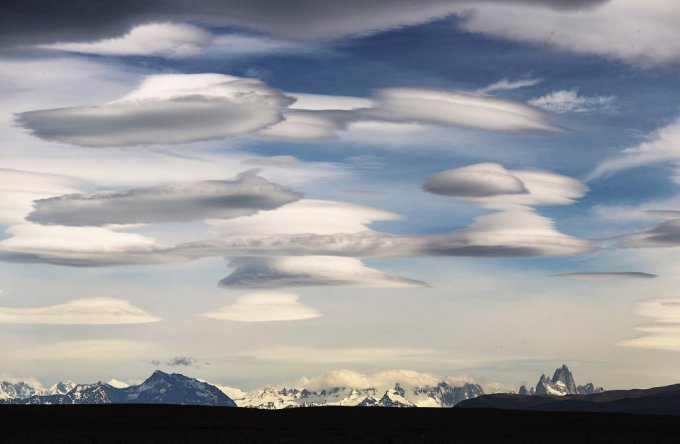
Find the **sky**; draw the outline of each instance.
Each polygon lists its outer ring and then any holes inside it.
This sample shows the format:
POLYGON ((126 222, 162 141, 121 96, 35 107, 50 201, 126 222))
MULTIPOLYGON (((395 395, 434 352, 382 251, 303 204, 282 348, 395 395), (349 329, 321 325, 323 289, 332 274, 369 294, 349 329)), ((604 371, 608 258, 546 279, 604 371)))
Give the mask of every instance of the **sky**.
POLYGON ((580 384, 590 381, 607 388, 643 388, 680 381, 680 190, 680 4, 672 0, 484 1, 445 0, 403 1, 222 0, 194 3, 183 0, 137 2, 100 0, 83 5, 49 0, 4 5, 0 21, 0 371, 3 379, 36 379, 47 385, 61 380, 138 382, 158 368, 248 390, 343 369, 363 374, 402 369, 479 381, 489 387, 518 388, 566 362, 580 384))

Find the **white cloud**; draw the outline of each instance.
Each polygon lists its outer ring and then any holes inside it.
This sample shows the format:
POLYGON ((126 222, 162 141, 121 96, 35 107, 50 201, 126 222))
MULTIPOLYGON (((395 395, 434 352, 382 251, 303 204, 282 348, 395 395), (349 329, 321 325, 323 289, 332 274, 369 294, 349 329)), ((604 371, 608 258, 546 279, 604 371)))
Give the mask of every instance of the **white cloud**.
POLYGON ((321 313, 313 308, 298 302, 299 296, 295 294, 275 292, 252 293, 239 296, 235 303, 209 312, 202 315, 209 318, 235 321, 250 322, 290 321, 310 319, 320 317, 321 313))
POLYGON ((33 201, 60 195, 79 192, 90 187, 86 182, 72 177, 1 168, 0 173, 0 224, 16 224, 24 222, 24 218, 32 209, 33 201))
POLYGON ((590 241, 565 234, 555 229, 553 220, 535 213, 531 208, 517 208, 506 211, 502 211, 479 217, 471 226, 465 229, 447 234, 432 236, 424 240, 424 244, 421 248, 422 254, 448 256, 497 257, 526 257, 575 255, 591 252, 594 248, 590 241))
POLYGON ((589 176, 588 180, 592 180, 599 177, 625 170, 642 166, 655 164, 668 161, 680 160, 680 118, 672 123, 655 131, 647 137, 645 141, 636 146, 630 147, 623 150, 617 155, 600 162, 589 176))
POLYGON ((303 377, 289 385, 296 388, 312 390, 320 390, 338 387, 348 387, 361 389, 374 388, 379 391, 393 388, 396 382, 403 387, 422 387, 427 386, 434 387, 443 382, 447 383, 453 386, 461 386, 467 383, 475 383, 474 378, 465 375, 453 377, 402 369, 388 370, 366 374, 343 369, 330 371, 316 377, 303 377))
POLYGON ((579 95, 575 89, 570 90, 560 90, 554 91, 546 95, 528 101, 528 103, 533 106, 557 113, 582 113, 602 111, 607 111, 611 109, 616 99, 614 96, 599 96, 601 95, 587 96, 579 95))
POLYGON ((88 54, 110 55, 119 56, 154 55, 173 58, 191 56, 201 52, 203 46, 209 43, 213 38, 210 34, 195 26, 185 24, 169 23, 149 23, 132 28, 129 32, 120 37, 90 42, 76 42, 72 43, 62 42, 37 46, 40 48, 88 54))
POLYGON ((5 232, 12 236, 0 241, 0 260, 12 262, 35 262, 77 266, 97 266, 162 263, 171 263, 186 260, 181 257, 161 253, 164 248, 153 239, 139 234, 118 232, 98 227, 81 227, 47 226, 34 224, 11 225, 5 232))
POLYGON ((680 299, 675 298, 659 298, 657 299, 649 299, 641 302, 636 305, 634 310, 634 314, 653 319, 651 324, 636 327, 635 329, 645 335, 639 337, 621 341, 616 345, 628 347, 665 350, 674 351, 680 351, 680 299))
POLYGON ((487 93, 496 91, 500 91, 513 90, 533 86, 543 81, 542 79, 535 78, 531 78, 515 80, 510 80, 506 78, 488 85, 476 91, 482 93, 487 93))
POLYGON ((454 90, 412 87, 414 88, 391 88, 380 90, 373 99, 378 103, 376 107, 364 112, 367 121, 371 118, 396 122, 425 123, 459 126, 498 131, 562 131, 562 128, 547 122, 545 114, 540 110, 522 103, 481 94, 454 90))
POLYGON ((667 0, 650 0, 643 2, 636 0, 614 0, 603 3, 601 7, 585 9, 558 10, 498 2, 493 4, 476 3, 471 7, 461 8, 463 28, 468 31, 488 34, 517 41, 543 44, 579 54, 593 54, 621 60, 638 65, 649 65, 673 63, 680 60, 680 47, 676 44, 680 34, 677 24, 680 20, 680 3, 667 0))
POLYGON ((286 165, 298 163, 299 161, 296 157, 289 155, 279 155, 277 156, 270 156, 251 158, 244 160, 242 163, 255 166, 267 166, 286 165))
POLYGON ((680 219, 671 219, 649 230, 640 232, 622 235, 605 241, 608 246, 616 248, 653 248, 674 247, 680 245, 680 219))
POLYGON ((220 286, 227 288, 265 288, 288 287, 321 286, 347 286, 377 288, 404 288, 425 287, 425 283, 376 270, 365 266, 358 259, 346 257, 324 256, 310 256, 290 257, 282 256, 280 257, 262 257, 240 258, 233 259, 229 265, 235 269, 229 276, 220 281, 220 286))
POLYGON ((210 220, 206 221, 211 225, 211 232, 219 236, 234 236, 313 233, 318 234, 352 233, 366 231, 371 223, 375 221, 383 221, 399 219, 398 215, 388 212, 360 205, 337 201, 308 199, 303 199, 270 212, 262 212, 251 216, 236 218, 228 220, 210 220))
POLYGON ((18 308, 0 307, 0 324, 40 324, 85 325, 139 324, 144 323, 156 322, 161 319, 151 315, 144 310, 129 303, 129 301, 122 299, 97 297, 99 298, 85 298, 71 300, 65 303, 51 306, 28 308, 18 308))
POLYGON ((49 342, 40 344, 17 346, 13 344, 0 344, 0 353, 8 359, 18 359, 24 362, 45 362, 54 361, 59 362, 72 361, 80 365, 96 362, 116 363, 123 359, 128 359, 132 357, 141 357, 148 354, 151 349, 151 344, 139 341, 116 339, 87 339, 73 341, 49 342))
POLYGON ((292 103, 293 99, 255 79, 246 79, 219 74, 163 74, 150 76, 135 90, 118 100, 102 104, 26 112, 17 115, 17 122, 36 136, 48 140, 93 147, 154 144, 169 144, 225 138, 234 135, 253 132, 282 121, 281 109, 292 103))
POLYGON ((265 37, 234 33, 215 35, 199 27, 183 23, 146 23, 132 28, 125 34, 117 37, 88 42, 64 42, 36 45, 37 48, 75 53, 114 56, 154 56, 174 59, 181 58, 214 57, 236 57, 248 55, 294 52, 299 53, 314 51, 313 45, 265 37))
POLYGON ((301 195, 281 186, 268 181, 252 172, 241 173, 235 180, 207 181, 117 191, 80 194, 70 194, 36 201, 34 205, 35 209, 25 218, 32 222, 48 225, 91 226, 197 220, 208 218, 226 219, 255 214, 259 211, 271 210, 300 199, 301 195))

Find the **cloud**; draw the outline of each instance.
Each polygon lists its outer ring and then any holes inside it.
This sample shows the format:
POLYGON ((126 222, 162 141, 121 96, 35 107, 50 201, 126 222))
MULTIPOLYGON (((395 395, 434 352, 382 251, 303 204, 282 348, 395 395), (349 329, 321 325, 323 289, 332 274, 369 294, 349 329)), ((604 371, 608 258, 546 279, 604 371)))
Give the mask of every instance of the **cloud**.
POLYGON ((575 89, 570 90, 560 90, 554 91, 546 95, 528 101, 530 105, 556 113, 582 113, 604 111, 610 111, 616 99, 614 96, 601 96, 597 95, 591 96, 585 96, 579 95, 575 89))
POLYGON ((266 293, 252 293, 239 296, 235 303, 203 314, 202 316, 215 319, 246 322, 261 322, 302 320, 316 318, 322 316, 319 312, 313 308, 298 302, 299 295, 288 293, 279 293, 270 292, 266 293))
POLYGON ((653 319, 651 324, 636 327, 635 330, 645 334, 643 336, 617 342, 617 345, 627 347, 676 351, 680 351, 680 299, 674 298, 658 298, 654 299, 649 299, 636 304, 634 312, 637 315, 653 319))
MULTIPOLYGON (((340 132, 347 133, 350 138, 356 129, 366 125, 390 125, 409 129, 413 124, 465 127, 496 131, 561 131, 565 129, 546 122, 547 115, 540 110, 524 103, 495 97, 480 93, 446 89, 410 87, 378 90, 371 99, 297 94, 300 100, 284 111, 285 120, 258 133, 267 137, 286 139, 311 140, 335 138, 340 132)), ((293 96, 297 93, 287 93, 293 96)))
POLYGON ((74 299, 62 304, 50 306, 31 308, 18 308, 0 307, 0 324, 43 324, 66 325, 102 325, 125 324, 138 324, 156 322, 161 319, 151 315, 141 308, 131 305, 129 301, 123 299, 98 297, 100 298, 90 298, 74 299))
POLYGON ((377 103, 376 107, 363 112, 367 119, 372 118, 394 122, 424 123, 459 126, 498 131, 564 131, 561 127, 548 123, 544 112, 522 103, 477 93, 453 90, 429 88, 389 88, 378 91, 374 99, 377 103))
POLYGON ((680 219, 674 219, 665 222, 650 230, 622 235, 605 241, 610 246, 616 248, 648 248, 671 247, 680 245, 680 219))
POLYGON ((350 233, 366 231, 369 225, 375 221, 382 221, 395 220, 401 218, 396 214, 360 205, 330 200, 302 199, 270 212, 262 212, 251 216, 236 218, 228 220, 208 220, 213 234, 220 236, 235 236, 285 234, 303 234, 310 233, 321 234, 350 233))
MULTIPOLYGON (((316 234, 275 234, 267 236, 244 236, 186 243, 177 246, 172 253, 188 257, 223 256, 227 257, 275 255, 280 256, 301 256, 320 255, 358 257, 413 257, 436 256, 491 257, 522 257, 563 256, 590 253, 595 249, 595 244, 589 240, 571 236, 556 230, 552 220, 538 214, 530 208, 520 206, 478 217, 470 227, 449 233, 424 236, 406 236, 367 231, 354 233, 316 234)), ((254 275, 261 270, 255 266, 252 271, 254 275)))
POLYGON ((173 58, 194 55, 200 52, 202 47, 212 40, 212 36, 198 27, 186 24, 168 23, 150 23, 134 27, 123 36, 91 42, 78 42, 68 43, 64 42, 41 45, 36 46, 40 48, 88 54, 123 56, 156 55, 173 58))
POLYGON ((88 182, 71 177, 59 175, 17 170, 2 168, 0 172, 0 224, 15 224, 25 222, 24 218, 32 209, 33 201, 54 196, 79 192, 89 187, 88 182))
MULTIPOLYGON (((37 7, 31 3, 26 4, 21 2, 8 5, 0 19, 0 43, 5 46, 21 44, 95 40, 120 36, 134 26, 156 21, 204 23, 213 26, 232 26, 252 28, 272 34, 311 41, 335 39, 346 36, 359 35, 428 22, 447 16, 469 6, 467 1, 435 0, 424 0, 416 4, 406 0, 380 0, 368 2, 357 0, 349 0, 342 2, 319 2, 315 0, 295 0, 287 2, 286 7, 282 9, 278 0, 267 0, 255 2, 248 0, 231 0, 197 3, 186 0, 151 0, 143 2, 104 0, 97 2, 97 8, 85 8, 52 0, 45 0, 37 7)), ((516 0, 515 3, 524 3, 538 8, 577 9, 602 3, 602 0, 516 0)))
POLYGON ((32 263, 46 263, 71 266, 100 266, 174 263, 186 261, 184 257, 164 252, 165 248, 153 239, 139 234, 118 232, 98 227, 82 227, 44 226, 36 224, 11 225, 5 232, 11 236, 0 241, 0 261, 32 263))
POLYGON ((428 286, 423 282, 405 278, 373 269, 365 266, 357 259, 345 257, 323 256, 313 256, 283 257, 257 257, 232 259, 229 265, 235 269, 229 276, 221 280, 219 286, 226 288, 268 288, 318 286, 347 286, 377 288, 411 288, 428 286))
POLYGON ((195 363, 195 359, 194 359, 190 357, 183 356, 179 356, 171 359, 165 362, 165 365, 173 367, 177 366, 188 367, 193 366, 195 363))
POLYGON ((516 41, 542 44, 578 54, 597 55, 625 61, 632 64, 646 66, 674 63, 680 60, 680 49, 676 43, 678 36, 677 22, 680 18, 680 3, 664 0, 650 0, 644 3, 636 0, 618 0, 601 3, 600 7, 588 9, 554 10, 507 2, 492 4, 477 3, 462 16, 462 28, 468 31, 487 34, 516 41))
POLYGON ((647 136, 645 141, 636 146, 630 147, 623 150, 617 155, 600 162, 589 176, 588 180, 592 180, 607 175, 633 168, 670 161, 680 160, 680 118, 672 123, 664 127, 658 129, 651 134, 647 136))
POLYGON ((422 387, 427 386, 434 387, 443 382, 447 383, 453 386, 461 386, 467 383, 475 383, 474 379, 468 376, 453 377, 402 369, 388 370, 366 374, 343 369, 330 371, 316 377, 304 377, 292 383, 291 387, 304 388, 311 390, 320 390, 338 387, 348 387, 360 389, 373 388, 379 391, 393 388, 396 382, 403 387, 422 387))
POLYGON ((482 93, 487 93, 496 91, 500 91, 513 90, 533 86, 543 81, 543 79, 535 78, 531 78, 515 80, 510 80, 506 78, 488 85, 476 91, 482 93))
POLYGON ((431 175, 426 180, 423 186, 423 190, 436 194, 459 197, 484 197, 508 194, 525 194, 529 192, 520 180, 509 172, 501 165, 493 163, 482 163, 445 171, 431 175))
POLYGON ((572 273, 565 273, 552 275, 555 277, 587 281, 597 281, 615 279, 643 279, 656 278, 658 275, 641 272, 574 272, 572 273))
POLYGON ((140 86, 121 99, 102 104, 24 112, 17 115, 17 123, 38 137, 48 140, 84 146, 98 147, 153 144, 171 144, 216 139, 257 131, 283 120, 281 109, 292 103, 293 99, 255 79, 247 79, 219 74, 163 74, 148 76, 140 86))
POLYGON ((181 23, 146 23, 134 27, 124 34, 116 37, 87 42, 64 42, 36 45, 36 48, 84 54, 92 54, 110 56, 154 56, 168 58, 223 57, 234 57, 248 55, 289 52, 307 52, 312 50, 312 45, 252 35, 234 33, 219 35, 215 35, 197 26, 181 23))
POLYGON ((501 165, 494 163, 481 163, 436 173, 427 178, 423 186, 424 190, 433 193, 467 199, 489 208, 506 208, 510 206, 561 205, 571 204, 577 199, 583 196, 589 188, 574 178, 546 171, 534 170, 507 170, 501 165))
POLYGON ((86 339, 70 341, 49 342, 33 345, 23 345, 18 347, 14 344, 0 344, 0 353, 8 359, 15 359, 27 362, 47 362, 51 361, 62 362, 72 362, 80 366, 95 362, 118 363, 123 359, 129 359, 133 357, 142 357, 149 353, 152 344, 145 342, 132 340, 112 339, 86 339))
POLYGON ((99 192, 83 194, 72 194, 39 200, 34 203, 35 209, 25 218, 29 221, 45 225, 92 226, 198 220, 208 218, 217 218, 226 219, 255 214, 262 210, 271 210, 300 199, 301 194, 268 181, 252 172, 247 172, 239 175, 235 180, 207 181, 107 192, 99 192))
POLYGON ((556 230, 552 220, 536 213, 530 208, 519 208, 508 211, 502 211, 479 217, 471 226, 465 229, 447 234, 430 236, 424 239, 421 249, 421 255, 444 256, 499 257, 519 257, 564 256, 588 253, 594 251, 593 243, 587 240, 567 235, 556 230))

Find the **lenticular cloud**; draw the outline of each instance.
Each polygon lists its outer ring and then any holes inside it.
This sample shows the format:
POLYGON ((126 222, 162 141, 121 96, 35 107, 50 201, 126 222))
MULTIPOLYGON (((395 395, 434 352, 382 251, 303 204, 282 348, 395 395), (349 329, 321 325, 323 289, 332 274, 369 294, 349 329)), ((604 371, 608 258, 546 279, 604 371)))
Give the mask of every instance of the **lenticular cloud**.
POLYGON ((224 138, 231 136, 260 130, 283 120, 281 109, 293 103, 293 99, 255 79, 248 79, 219 74, 195 74, 181 75, 151 75, 135 90, 118 100, 101 104, 25 112, 17 115, 17 123, 39 138, 82 146, 99 147, 156 144, 172 144, 224 138))

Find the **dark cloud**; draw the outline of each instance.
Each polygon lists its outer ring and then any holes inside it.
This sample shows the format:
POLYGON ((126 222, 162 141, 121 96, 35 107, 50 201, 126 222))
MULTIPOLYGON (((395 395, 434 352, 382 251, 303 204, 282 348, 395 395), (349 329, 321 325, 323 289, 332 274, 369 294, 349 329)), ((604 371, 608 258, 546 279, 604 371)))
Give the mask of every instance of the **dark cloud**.
POLYGON ((26 217, 29 221, 45 225, 90 226, 196 220, 210 218, 226 219, 254 214, 262 210, 271 210, 300 199, 301 194, 268 181, 252 172, 240 174, 235 180, 193 182, 176 185, 151 187, 109 192, 100 192, 81 194, 72 194, 39 200, 34 203, 35 210, 26 217))
POLYGON ((642 279, 656 278, 658 275, 642 272, 574 272, 570 273, 555 274, 553 277, 557 277, 570 279, 592 281, 614 279, 621 278, 642 279))
POLYGON ((173 367, 176 366, 189 367, 195 365, 196 363, 195 359, 185 356, 179 356, 171 359, 165 362, 165 365, 173 367))
POLYGON ((628 234, 620 236, 609 241, 615 247, 631 248, 662 247, 672 247, 680 245, 680 219, 674 219, 663 223, 653 229, 641 232, 628 234))
MULTIPOLYGON (((329 39, 347 35, 362 34, 412 24, 424 23, 453 13, 462 4, 470 3, 463 0, 375 0, 371 1, 357 0, 331 1, 307 0, 205 0, 198 2, 186 0, 78 0, 65 1, 52 0, 23 0, 4 3, 0 17, 0 46, 9 46, 66 41, 86 41, 122 35, 133 26, 145 23, 165 21, 194 22, 212 25, 236 25, 284 36, 302 39, 329 39)), ((513 2, 562 9, 571 9, 597 6, 605 0, 512 0, 513 2)), ((484 0, 488 2, 501 2, 498 0, 484 0)))

